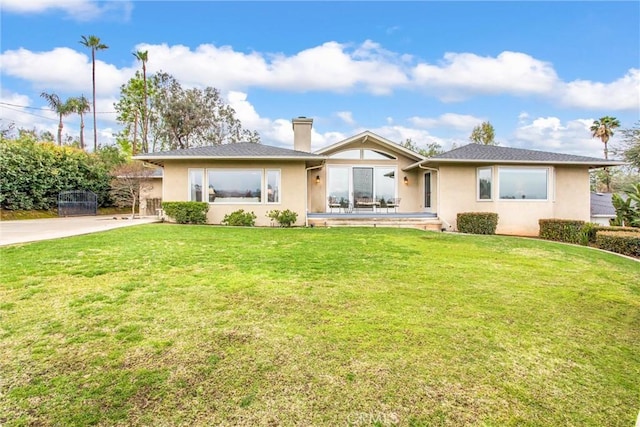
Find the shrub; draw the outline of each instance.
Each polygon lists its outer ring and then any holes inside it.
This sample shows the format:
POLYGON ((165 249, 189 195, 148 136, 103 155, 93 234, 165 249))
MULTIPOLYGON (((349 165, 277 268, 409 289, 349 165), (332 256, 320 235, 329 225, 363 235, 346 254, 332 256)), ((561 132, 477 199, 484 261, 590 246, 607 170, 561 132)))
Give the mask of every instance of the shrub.
POLYGON ((206 224, 206 214, 209 208, 208 203, 202 202, 163 202, 162 205, 163 209, 167 216, 172 217, 178 224, 206 224))
MULTIPOLYGON (((589 238, 588 243, 594 244, 596 240, 596 236, 597 232, 603 231, 614 232, 631 232, 640 233, 640 228, 636 227, 609 226, 594 225, 594 228, 589 229, 588 234, 589 238)), ((586 226, 591 223, 587 223, 586 226)))
POLYGON ((581 220, 551 219, 540 219, 539 222, 540 229, 539 233, 539 237, 543 239, 551 240, 570 243, 579 244, 583 241, 583 234, 582 232, 585 222, 581 220))
POLYGON ((296 222, 298 214, 288 209, 283 211, 276 210, 272 210, 267 212, 267 216, 273 221, 278 222, 280 226, 285 227, 289 227, 296 222))
POLYGON ((622 231, 598 231, 596 234, 596 246, 601 249, 626 255, 634 257, 640 257, 640 233, 636 232, 622 231))
POLYGON ((599 227, 599 225, 595 223, 587 222, 582 226, 580 234, 580 244, 587 246, 588 245, 595 242, 596 233, 599 227))
POLYGON ((498 221, 498 213, 482 212, 466 212, 466 213, 457 213, 457 227, 460 232, 474 234, 495 234, 498 221))
POLYGON ((232 226, 254 226, 255 222, 256 216, 254 212, 246 212, 242 209, 241 209, 226 215, 223 219, 222 224, 232 226))

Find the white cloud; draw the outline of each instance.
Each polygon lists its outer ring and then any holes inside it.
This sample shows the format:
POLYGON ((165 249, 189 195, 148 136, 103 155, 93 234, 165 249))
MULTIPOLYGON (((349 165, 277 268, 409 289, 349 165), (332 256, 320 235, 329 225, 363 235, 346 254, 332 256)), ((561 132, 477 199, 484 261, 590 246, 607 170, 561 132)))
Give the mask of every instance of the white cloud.
POLYGON ((612 110, 640 110, 640 69, 630 69, 626 75, 610 83, 595 82, 584 80, 578 80, 565 84, 559 94, 560 101, 567 106, 589 109, 612 110))
POLYGON ((181 45, 176 46, 140 44, 137 49, 150 51, 148 67, 151 72, 163 69, 189 85, 200 86, 216 81, 216 88, 236 90, 253 86, 300 92, 323 90, 342 92, 362 88, 374 94, 388 94, 395 87, 406 84, 408 80, 399 63, 403 61, 369 40, 354 48, 335 42, 328 42, 318 46, 303 50, 294 55, 250 53, 239 52, 228 46, 217 47, 210 44, 201 45, 194 49, 181 45))
MULTIPOLYGON (((594 119, 575 119, 564 122, 556 117, 539 117, 529 123, 521 125, 515 130, 514 137, 510 145, 516 147, 596 157, 600 158, 604 157, 602 141, 592 137, 589 129, 594 119)), ((610 142, 615 141, 616 134, 610 142)))
POLYGON ((414 116, 408 119, 411 124, 420 128, 435 128, 439 127, 450 128, 461 131, 472 130, 474 126, 482 123, 483 119, 470 115, 465 115, 453 113, 445 113, 435 118, 421 117, 414 116))
POLYGON ((355 123, 352 112, 348 111, 339 111, 341 112, 336 112, 336 114, 345 124, 350 125, 354 125, 355 123))
POLYGON ((557 82, 558 78, 551 64, 536 59, 524 53, 504 51, 496 57, 483 57, 470 53, 445 53, 444 59, 440 65, 418 64, 413 71, 414 82, 419 86, 436 90, 444 99, 463 99, 472 94, 493 94, 508 93, 517 95, 550 93, 557 82))
POLYGON ((134 4, 130 1, 114 1, 98 2, 90 0, 2 0, 2 9, 3 13, 10 12, 24 14, 34 14, 47 12, 51 10, 56 10, 64 12, 70 18, 80 21, 89 21, 105 17, 105 15, 114 13, 118 16, 128 21, 134 4))
MULTIPOLYGON (((0 56, 3 74, 23 79, 31 82, 36 90, 41 90, 49 92, 66 92, 76 94, 84 93, 86 97, 92 90, 92 69, 91 60, 88 55, 69 48, 56 48, 47 52, 33 52, 26 49, 21 49, 4 51, 0 56)), ((132 68, 125 68, 119 69, 115 66, 96 59, 96 88, 97 94, 114 95, 118 93, 120 85, 126 82, 135 72, 132 68)))

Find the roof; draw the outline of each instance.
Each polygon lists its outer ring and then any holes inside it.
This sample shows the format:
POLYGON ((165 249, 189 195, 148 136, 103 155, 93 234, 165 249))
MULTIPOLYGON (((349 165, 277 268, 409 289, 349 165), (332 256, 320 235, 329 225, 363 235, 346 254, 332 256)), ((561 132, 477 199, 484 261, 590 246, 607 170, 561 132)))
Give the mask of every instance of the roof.
POLYGON ((425 157, 392 141, 367 130, 356 135, 316 151, 319 154, 325 154, 333 152, 342 147, 358 141, 363 143, 369 140, 371 140, 380 145, 385 146, 394 151, 402 153, 408 157, 420 161, 425 159, 425 157))
POLYGON ((612 203, 612 199, 613 193, 595 193, 591 192, 590 195, 590 204, 591 216, 598 216, 615 217, 616 213, 615 209, 612 203))
POLYGON ((585 165, 591 167, 597 167, 623 165, 624 162, 616 160, 608 160, 592 157, 533 150, 500 146, 485 145, 472 143, 429 158, 421 162, 411 165, 407 169, 411 169, 420 165, 447 163, 491 163, 514 164, 564 164, 585 165))
POLYGON ((306 152, 288 149, 255 143, 244 142, 207 146, 150 153, 143 154, 135 156, 134 159, 143 160, 152 163, 161 165, 167 160, 198 159, 231 159, 246 160, 259 159, 264 160, 268 159, 285 160, 323 160, 325 156, 306 152))

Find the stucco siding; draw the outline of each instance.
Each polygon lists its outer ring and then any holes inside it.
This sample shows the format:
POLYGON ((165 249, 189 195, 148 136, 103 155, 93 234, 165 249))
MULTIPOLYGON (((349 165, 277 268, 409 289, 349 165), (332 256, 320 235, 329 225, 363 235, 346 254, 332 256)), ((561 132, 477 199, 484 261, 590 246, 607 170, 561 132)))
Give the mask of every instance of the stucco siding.
POLYGON ((589 190, 588 169, 584 167, 551 167, 549 175, 549 189, 548 200, 500 200, 498 196, 498 166, 493 166, 492 200, 482 201, 477 200, 476 177, 477 166, 440 166, 439 171, 440 180, 438 214, 447 229, 457 230, 456 216, 462 212, 495 212, 499 216, 497 234, 529 235, 534 237, 539 231, 538 220, 542 218, 560 218, 589 220, 589 190))
POLYGON ((215 168, 230 169, 259 169, 280 170, 280 203, 252 203, 248 204, 215 202, 209 204, 209 210, 207 214, 207 222, 211 224, 220 224, 227 214, 242 209, 256 214, 256 226, 269 226, 271 222, 266 213, 271 210, 292 210, 298 214, 296 225, 305 225, 306 217, 305 197, 306 181, 305 166, 304 162, 260 161, 220 161, 216 162, 196 161, 173 161, 166 162, 164 170, 163 201, 189 201, 189 169, 211 169, 215 168))

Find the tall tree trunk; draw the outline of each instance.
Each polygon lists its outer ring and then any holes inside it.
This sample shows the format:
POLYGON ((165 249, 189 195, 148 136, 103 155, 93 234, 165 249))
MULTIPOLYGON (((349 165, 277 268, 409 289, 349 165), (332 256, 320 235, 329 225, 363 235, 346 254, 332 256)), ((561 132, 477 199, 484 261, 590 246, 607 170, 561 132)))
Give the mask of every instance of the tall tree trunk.
POLYGON ((97 152, 97 130, 96 107, 96 95, 95 72, 95 48, 92 48, 92 75, 93 97, 93 120, 94 142, 94 152, 97 152))
POLYGON ((80 142, 81 148, 84 152, 85 151, 84 132, 84 126, 85 128, 84 122, 83 113, 80 113, 80 142))
POLYGON ((137 153, 137 141, 138 121, 138 112, 136 111, 135 110, 134 117, 133 139, 132 144, 132 155, 136 155, 137 153))
POLYGON ((148 153, 148 107, 147 94, 146 71, 146 66, 143 60, 143 91, 144 105, 142 115, 143 115, 142 120, 143 131, 142 140, 143 151, 148 153))
POLYGON ((57 138, 58 140, 58 145, 61 146, 62 144, 62 135, 63 125, 62 118, 62 114, 59 114, 59 121, 57 138))

